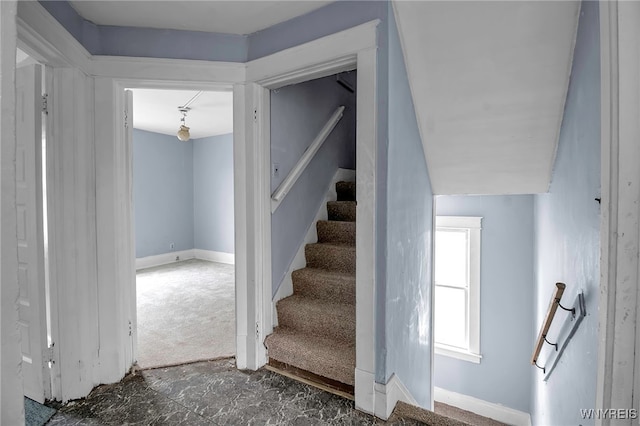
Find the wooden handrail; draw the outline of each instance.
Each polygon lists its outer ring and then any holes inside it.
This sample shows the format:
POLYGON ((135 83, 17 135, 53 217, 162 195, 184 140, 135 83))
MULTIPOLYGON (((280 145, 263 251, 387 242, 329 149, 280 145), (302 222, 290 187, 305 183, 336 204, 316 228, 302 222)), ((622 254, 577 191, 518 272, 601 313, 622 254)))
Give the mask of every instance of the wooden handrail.
POLYGON ((558 282, 556 285, 556 289, 549 305, 548 310, 539 333, 531 360, 531 364, 536 366, 544 370, 544 367, 540 367, 537 363, 537 359, 540 353, 542 347, 545 342, 550 343, 546 338, 548 332, 558 307, 561 307, 566 310, 573 311, 573 309, 568 309, 561 306, 560 301, 566 287, 565 283, 558 282))
POLYGON ((321 130, 308 148, 307 148, 298 162, 278 187, 272 194, 272 204, 271 213, 275 212, 284 198, 298 179, 329 135, 343 116, 344 106, 339 106, 321 130))

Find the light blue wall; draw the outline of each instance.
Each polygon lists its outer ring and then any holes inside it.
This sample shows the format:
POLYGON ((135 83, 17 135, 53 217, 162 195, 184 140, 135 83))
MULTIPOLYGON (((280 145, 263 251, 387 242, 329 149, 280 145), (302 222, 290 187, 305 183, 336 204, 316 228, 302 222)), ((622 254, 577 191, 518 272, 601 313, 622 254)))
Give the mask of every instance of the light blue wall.
POLYGON ((38 0, 91 54, 98 55, 145 57, 243 62, 261 57, 376 19, 386 19, 387 2, 382 1, 338 1, 304 15, 249 35, 242 35, 161 29, 97 25, 83 19, 66 0, 38 0))
POLYGON ((66 0, 39 0, 40 4, 69 31, 72 36, 78 41, 93 55, 148 57, 238 62, 247 62, 249 37, 241 35, 191 31, 97 25, 82 18, 66 0))
POLYGON ((173 251, 185 250, 194 248, 193 173, 193 153, 192 144, 178 141, 175 136, 170 136, 134 129, 133 134, 133 188, 136 246, 136 258, 160 254, 173 251), (172 242, 176 245, 174 249, 169 249, 172 242))
POLYGON ((229 253, 234 253, 233 155, 233 138, 232 134, 181 142, 176 137, 134 129, 133 134, 133 175, 136 254, 137 258, 196 248, 229 253), (176 245, 170 249, 171 241, 176 245))
POLYGON ((247 62, 248 38, 242 35, 189 31, 129 27, 99 26, 100 50, 96 54, 114 56, 155 57, 178 59, 204 60, 234 62, 247 62))
POLYGON ((387 1, 364 1, 338 1, 304 15, 276 25, 250 35, 248 56, 249 60, 258 58, 341 31, 375 19, 386 19, 387 13, 387 1))
POLYGON ((416 118, 401 47, 394 19, 389 18, 389 120, 387 194, 387 234, 385 310, 386 325, 385 334, 385 348, 380 348, 377 338, 377 353, 386 355, 386 370, 383 377, 376 377, 376 381, 386 383, 394 372, 422 407, 429 407, 431 399, 430 381, 431 367, 431 310, 432 230, 433 200, 430 181, 416 118))
POLYGON ((434 386, 502 405, 525 412, 529 412, 531 385, 530 359, 533 343, 531 332, 533 325, 534 217, 534 195, 519 195, 515 196, 438 196, 436 202, 436 214, 446 216, 482 216, 481 244, 480 347, 482 358, 481 363, 477 364, 436 354, 434 366, 434 386), (495 386, 487 385, 491 383, 500 384, 495 386))
MULTIPOLYGON (((377 133, 376 150, 377 172, 375 185, 376 201, 376 226, 377 230, 375 262, 376 274, 376 379, 380 382, 385 381, 387 374, 385 338, 386 285, 387 275, 387 174, 387 155, 390 144, 389 127, 390 112, 389 107, 389 53, 388 42, 390 3, 386 1, 339 1, 305 15, 248 36, 248 45, 240 39, 228 40, 223 38, 212 40, 210 44, 225 44, 216 47, 216 52, 223 52, 218 56, 213 55, 198 41, 198 47, 193 50, 184 45, 191 37, 187 35, 178 34, 179 43, 159 43, 156 38, 141 33, 141 39, 153 45, 136 45, 134 51, 120 45, 120 41, 135 38, 138 29, 126 28, 113 28, 104 30, 105 34, 113 32, 103 39, 102 28, 95 28, 83 34, 73 30, 86 24, 78 23, 78 18, 69 7, 61 6, 62 12, 54 10, 54 6, 48 7, 49 11, 79 39, 90 52, 100 51, 104 54, 115 54, 109 49, 118 49, 117 54, 128 55, 148 51, 159 57, 175 57, 200 59, 241 61, 243 56, 250 60, 310 41, 375 19, 381 20, 377 30, 377 68, 376 79, 377 133), (117 35, 120 31, 128 36, 124 38, 117 35)), ((287 256, 281 256, 278 260, 274 259, 273 278, 274 286, 280 283, 282 272, 287 270, 287 256)), ((273 245, 274 251, 290 252, 289 247, 273 245)), ((403 61, 396 55, 394 67, 403 61)), ((173 31, 166 31, 167 37, 171 37, 173 31)), ((280 208, 285 208, 286 200, 280 208)), ((274 222, 274 231, 278 225, 274 222)), ((415 357, 413 351, 409 357, 415 357)), ((398 44, 395 36, 396 49, 398 44)))
POLYGON ((579 408, 594 408, 596 390, 599 271, 599 232, 600 206, 594 199, 600 195, 600 84, 599 3, 586 1, 582 5, 569 89, 565 109, 554 172, 549 193, 536 196, 535 206, 536 238, 536 282, 533 338, 544 317, 555 282, 560 281, 568 285, 562 300, 572 301, 581 289, 585 294, 587 315, 566 348, 558 365, 547 382, 543 382, 541 370, 531 367, 533 389, 531 406, 533 425, 568 424, 590 425, 595 421, 581 419, 579 408))
POLYGON ((273 164, 278 164, 280 169, 279 176, 271 179, 272 193, 286 177, 337 107, 343 104, 346 108, 343 117, 294 186, 284 199, 272 216, 272 265, 273 293, 275 294, 322 203, 332 178, 339 167, 351 169, 355 169, 355 94, 349 92, 338 84, 335 75, 271 91, 271 160, 273 164))
POLYGON ((233 158, 233 134, 223 135, 193 140, 193 174, 194 210, 194 248, 229 253, 234 253, 234 213, 233 158))

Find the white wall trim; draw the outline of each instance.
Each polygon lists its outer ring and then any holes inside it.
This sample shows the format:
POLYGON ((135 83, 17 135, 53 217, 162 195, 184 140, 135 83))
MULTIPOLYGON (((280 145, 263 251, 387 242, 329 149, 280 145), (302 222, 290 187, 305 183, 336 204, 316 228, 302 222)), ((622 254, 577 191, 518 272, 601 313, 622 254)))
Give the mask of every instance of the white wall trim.
POLYGON ((354 64, 357 53, 368 48, 376 48, 377 27, 381 20, 376 19, 366 23, 326 36, 310 42, 283 50, 268 56, 251 61, 247 63, 247 81, 256 82, 267 88, 276 88, 287 84, 294 84, 352 69, 354 64))
POLYGON ((21 339, 18 326, 19 315, 17 303, 20 293, 18 282, 17 224, 16 213, 16 169, 15 165, 16 151, 16 111, 15 60, 16 38, 15 18, 17 7, 17 1, 0 2, 0 127, 2 131, 0 134, 1 186, 0 214, 1 218, 0 247, 0 300, 2 304, 0 310, 0 334, 2 343, 0 347, 0 424, 13 425, 24 424, 23 385, 21 370, 21 339))
POLYGON ((88 65, 91 75, 123 79, 159 80, 154 84, 154 88, 161 82, 174 81, 184 88, 184 82, 191 81, 199 84, 213 81, 226 84, 228 89, 228 85, 234 83, 241 83, 245 81, 246 67, 245 63, 218 62, 214 61, 132 57, 104 56, 95 55, 91 57, 88 65))
POLYGON ((227 264, 235 265, 235 256, 233 253, 229 253, 214 251, 199 249, 187 249, 189 250, 175 251, 156 255, 148 256, 140 258, 136 258, 136 270, 139 270, 164 265, 191 259, 198 259, 227 264))
POLYGON ((53 16, 49 14, 43 6, 36 1, 19 1, 17 21, 18 35, 20 47, 39 61, 54 66, 74 66, 89 75, 89 63, 91 55, 53 16))
POLYGON ((515 426, 531 426, 531 418, 529 413, 513 409, 502 405, 489 402, 473 397, 446 390, 438 387, 434 387, 434 397, 435 401, 443 403, 490 418, 515 426))
MULTIPOLYGON (((376 354, 375 347, 375 300, 377 245, 376 209, 377 153, 378 136, 377 131, 377 48, 370 48, 357 53, 357 89, 356 170, 356 196, 357 200, 356 213, 357 230, 356 239, 356 370, 362 372, 370 372, 375 375, 376 368, 375 363, 376 354)), ((355 393, 356 408, 374 414, 375 405, 374 388, 360 388, 356 380, 355 393)), ((364 386, 369 386, 373 383, 360 382, 364 386)), ((375 30, 372 35, 375 40, 375 30)))
POLYGON ((136 270, 139 270, 168 264, 191 259, 196 258, 195 249, 190 249, 188 250, 177 251, 154 255, 140 258, 136 258, 135 265, 136 263, 136 270))
POLYGON ((384 420, 388 419, 392 413, 397 403, 401 401, 411 405, 420 407, 418 403, 396 374, 393 374, 386 385, 378 383, 375 383, 375 416, 384 420))
MULTIPOLYGON (((376 41, 378 20, 330 36, 247 63, 247 80, 258 82, 254 85, 246 84, 255 93, 255 85, 264 91, 260 99, 245 95, 246 102, 254 101, 255 109, 249 109, 248 118, 253 112, 258 119, 245 123, 245 137, 249 151, 255 151, 261 159, 254 167, 263 170, 252 171, 250 161, 245 166, 247 179, 261 178, 255 184, 256 189, 270 180, 269 150, 259 151, 270 145, 268 129, 261 122, 268 122, 270 107, 268 89, 305 81, 342 70, 357 68, 357 82, 356 177, 357 196, 356 273, 356 368, 355 399, 357 409, 374 414, 374 397, 373 380, 362 380, 357 378, 375 374, 375 321, 374 315, 376 240, 375 211, 377 128, 376 82, 377 58, 376 41)), ((259 350, 264 349, 263 339, 273 328, 273 313, 271 296, 267 299, 266 294, 270 290, 270 244, 271 238, 270 203, 265 204, 264 197, 269 201, 269 188, 247 193, 247 201, 253 208, 253 223, 258 225, 255 229, 259 234, 255 246, 258 250, 256 262, 264 261, 263 275, 258 281, 255 300, 261 325, 257 324, 259 350)), ((266 362, 266 358, 257 360, 257 367, 266 362)))
POLYGON ((215 251, 200 249, 194 249, 194 258, 198 259, 227 264, 234 265, 235 263, 235 257, 234 253, 230 253, 215 251))
MULTIPOLYGON (((640 327, 636 326, 640 293, 637 286, 640 266, 638 259, 640 240, 639 226, 640 216, 640 194, 638 190, 640 183, 640 171, 637 165, 637 159, 640 155, 640 129, 637 118, 640 113, 640 4, 633 2, 615 2, 600 2, 601 94, 601 179, 600 276, 598 360, 595 408, 605 409, 622 407, 640 409, 640 398, 637 387, 640 380, 637 355, 640 348, 640 327)), ((612 422, 610 418, 596 420, 596 425, 631 424, 632 420, 612 422)))
POLYGON ((298 250, 285 276, 279 286, 273 299, 273 313, 272 315, 274 328, 278 325, 277 312, 276 305, 278 301, 293 294, 293 284, 291 275, 293 271, 304 268, 306 265, 305 248, 307 244, 312 244, 317 242, 317 233, 316 222, 323 220, 327 220, 328 216, 326 206, 327 202, 337 200, 337 195, 335 186, 338 181, 355 181, 355 170, 352 170, 339 168, 334 175, 326 191, 326 195, 306 233, 305 237, 298 250))

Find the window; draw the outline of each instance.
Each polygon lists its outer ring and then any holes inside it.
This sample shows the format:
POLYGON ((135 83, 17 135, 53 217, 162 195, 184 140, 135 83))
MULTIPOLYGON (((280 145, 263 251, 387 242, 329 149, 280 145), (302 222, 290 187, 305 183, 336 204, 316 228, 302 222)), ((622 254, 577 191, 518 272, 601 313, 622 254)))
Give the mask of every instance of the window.
POLYGON ((481 217, 436 216, 435 254, 434 334, 435 344, 435 353, 479 363, 481 358, 480 351, 480 243, 481 217))

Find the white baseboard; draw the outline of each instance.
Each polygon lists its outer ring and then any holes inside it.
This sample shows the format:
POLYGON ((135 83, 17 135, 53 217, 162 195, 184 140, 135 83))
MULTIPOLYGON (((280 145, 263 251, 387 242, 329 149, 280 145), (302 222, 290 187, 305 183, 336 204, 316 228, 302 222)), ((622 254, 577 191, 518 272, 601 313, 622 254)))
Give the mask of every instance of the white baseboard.
POLYGON ((200 249, 190 249, 188 250, 178 251, 140 258, 136 258, 136 270, 154 267, 194 258, 228 264, 235 264, 235 257, 233 253, 228 253, 204 250, 200 249))
POLYGON ((393 374, 386 385, 385 384, 375 383, 375 416, 384 420, 387 420, 393 411, 398 401, 401 401, 414 406, 420 406, 415 399, 404 385, 397 375, 393 374))
POLYGON ((375 384, 375 376, 373 372, 366 371, 356 368, 355 371, 355 408, 369 414, 374 414, 375 400, 375 392, 374 388, 375 384))
POLYGON ((229 253, 221 252, 199 249, 194 249, 196 259, 206 260, 216 262, 228 264, 235 264, 235 257, 234 253, 229 253))
POLYGON ((159 266, 172 263, 179 261, 191 259, 195 258, 194 248, 188 250, 178 251, 140 258, 136 258, 136 270, 159 266))
POLYGON ((434 397, 435 401, 444 403, 486 417, 494 419, 501 422, 516 426, 531 426, 531 421, 530 414, 498 404, 489 402, 473 397, 446 390, 438 387, 434 387, 434 397))
POLYGON ((345 169, 339 168, 334 175, 325 196, 325 201, 321 204, 313 221, 309 227, 303 241, 290 265, 288 270, 278 288, 273 300, 272 309, 273 327, 277 327, 278 323, 276 308, 276 302, 293 294, 293 285, 291 275, 293 271, 306 267, 305 248, 307 244, 312 244, 317 242, 317 236, 316 223, 320 220, 327 220, 328 217, 326 207, 327 201, 335 201, 337 197, 335 186, 338 181, 355 181, 355 170, 345 169))

